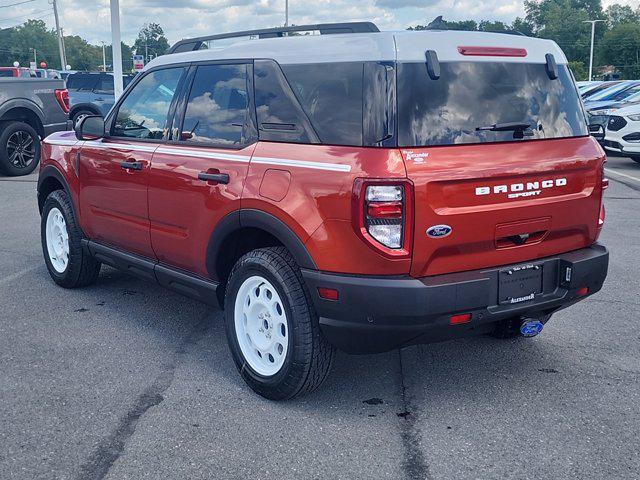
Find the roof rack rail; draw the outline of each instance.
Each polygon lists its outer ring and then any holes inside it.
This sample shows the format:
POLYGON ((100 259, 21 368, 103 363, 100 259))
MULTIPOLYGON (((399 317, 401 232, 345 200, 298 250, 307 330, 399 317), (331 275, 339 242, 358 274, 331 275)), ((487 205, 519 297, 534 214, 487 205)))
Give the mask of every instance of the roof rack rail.
POLYGON ((317 24, 282 27, 234 32, 212 35, 180 40, 168 50, 168 54, 199 50, 205 42, 215 40, 252 36, 257 36, 260 38, 267 38, 282 37, 287 33, 296 32, 311 31, 318 30, 322 35, 331 34, 354 33, 374 33, 380 31, 374 23, 370 22, 349 22, 345 23, 337 23, 317 24))

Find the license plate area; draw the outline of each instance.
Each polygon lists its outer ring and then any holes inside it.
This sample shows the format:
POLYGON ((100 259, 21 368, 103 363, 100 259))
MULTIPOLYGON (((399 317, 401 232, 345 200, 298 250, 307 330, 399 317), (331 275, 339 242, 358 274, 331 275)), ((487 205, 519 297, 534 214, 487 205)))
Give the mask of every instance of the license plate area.
POLYGON ((527 264, 504 269, 499 272, 499 284, 498 288, 499 304, 515 304, 532 300, 538 295, 542 293, 543 273, 543 269, 541 265, 537 264, 527 264))

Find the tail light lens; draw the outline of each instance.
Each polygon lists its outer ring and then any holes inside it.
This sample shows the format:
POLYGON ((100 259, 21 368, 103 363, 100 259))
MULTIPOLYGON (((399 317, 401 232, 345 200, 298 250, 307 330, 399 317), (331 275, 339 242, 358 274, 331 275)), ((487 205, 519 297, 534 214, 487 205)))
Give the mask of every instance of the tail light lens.
POLYGON ((413 197, 411 184, 405 181, 357 180, 354 186, 353 205, 353 219, 355 232, 378 252, 394 258, 410 256, 410 247, 413 219, 413 197))
POLYGON ((70 109, 69 98, 69 94, 67 89, 57 89, 53 92, 55 93, 55 97, 58 103, 64 112, 65 113, 69 113, 70 109))

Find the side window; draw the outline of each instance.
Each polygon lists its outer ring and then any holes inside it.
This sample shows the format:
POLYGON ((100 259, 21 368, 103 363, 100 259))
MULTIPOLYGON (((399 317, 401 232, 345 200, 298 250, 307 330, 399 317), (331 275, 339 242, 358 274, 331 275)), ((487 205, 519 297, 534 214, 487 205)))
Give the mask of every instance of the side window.
POLYGON ((94 93, 110 94, 114 94, 114 80, 113 76, 109 75, 101 75, 98 82, 94 89, 94 93))
POLYGON ((213 65, 199 66, 196 71, 189 96, 182 129, 181 140, 203 143, 211 143, 226 146, 240 145, 243 140, 243 129, 248 119, 249 109, 249 101, 247 83, 247 64, 233 64, 231 65, 213 65))
POLYGON ((255 101, 260 140, 299 143, 319 143, 318 137, 277 63, 272 60, 255 60, 254 65, 255 91, 255 101))
POLYGON ((283 72, 309 118, 314 128, 323 144, 362 146, 363 104, 363 62, 347 62, 345 63, 335 63, 288 65, 282 65, 283 72))
POLYGON ((111 132, 111 136, 144 139, 162 139, 165 131, 169 109, 180 79, 184 72, 185 68, 179 67, 153 71, 140 80, 128 94, 118 108, 111 132))

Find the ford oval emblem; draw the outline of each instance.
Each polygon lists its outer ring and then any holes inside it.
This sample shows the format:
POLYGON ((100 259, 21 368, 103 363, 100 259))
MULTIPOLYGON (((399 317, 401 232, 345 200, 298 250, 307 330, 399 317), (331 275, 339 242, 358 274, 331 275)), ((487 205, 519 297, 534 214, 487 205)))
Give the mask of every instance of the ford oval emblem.
POLYGON ((452 228, 448 225, 441 224, 443 225, 434 225, 427 229, 427 235, 432 238, 442 238, 447 236, 452 233, 452 228))

